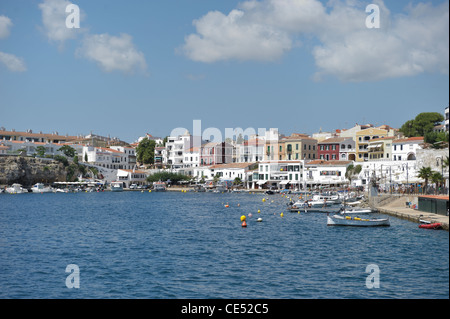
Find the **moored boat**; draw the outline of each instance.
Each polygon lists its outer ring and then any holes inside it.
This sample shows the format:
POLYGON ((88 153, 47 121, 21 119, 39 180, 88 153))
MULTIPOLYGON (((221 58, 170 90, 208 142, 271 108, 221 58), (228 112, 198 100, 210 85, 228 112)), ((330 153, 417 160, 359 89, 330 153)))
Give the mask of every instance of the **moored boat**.
POLYGON ((153 183, 153 190, 156 191, 166 191, 166 184, 164 182, 160 181, 153 183))
POLYGON ((31 189, 32 192, 35 193, 46 193, 53 192, 53 188, 49 187, 44 187, 46 186, 42 183, 36 183, 31 189))
POLYGON ((111 191, 114 192, 122 192, 124 188, 123 187, 123 182, 119 182, 115 181, 116 182, 111 182, 111 191))
POLYGON ((365 227, 388 226, 390 226, 390 222, 389 218, 380 219, 368 218, 353 217, 349 216, 333 215, 334 216, 327 215, 327 226, 348 226, 365 227))
POLYGON ((17 184, 14 184, 10 187, 6 188, 6 193, 12 194, 16 194, 29 193, 27 192, 29 191, 21 186, 23 185, 15 183, 17 184))
POLYGON ((419 228, 428 229, 442 229, 442 224, 440 223, 431 223, 427 224, 421 224, 420 223, 419 228))

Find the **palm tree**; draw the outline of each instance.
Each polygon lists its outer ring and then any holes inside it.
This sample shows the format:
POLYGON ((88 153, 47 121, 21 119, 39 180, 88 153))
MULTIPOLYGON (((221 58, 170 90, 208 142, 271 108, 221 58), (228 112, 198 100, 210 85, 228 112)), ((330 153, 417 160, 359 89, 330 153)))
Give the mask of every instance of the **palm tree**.
POLYGON ((438 184, 440 186, 441 183, 443 179, 443 178, 442 174, 438 172, 433 172, 431 176, 431 181, 436 184, 435 194, 436 193, 437 193, 438 188, 438 184))
POLYGON ((423 179, 425 183, 424 188, 424 192, 426 192, 428 185, 428 181, 431 177, 433 173, 431 167, 423 167, 419 170, 418 177, 422 179, 423 179))

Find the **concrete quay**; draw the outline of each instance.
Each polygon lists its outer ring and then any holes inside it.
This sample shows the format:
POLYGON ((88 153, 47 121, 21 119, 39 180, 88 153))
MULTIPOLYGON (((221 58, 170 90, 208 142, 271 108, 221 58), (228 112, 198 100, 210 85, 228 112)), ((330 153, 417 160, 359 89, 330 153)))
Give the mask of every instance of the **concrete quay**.
POLYGON ((389 215, 408 220, 419 223, 419 219, 429 221, 432 223, 441 223, 443 229, 449 231, 449 216, 445 216, 421 211, 407 207, 406 207, 404 198, 400 198, 389 203, 385 204, 381 206, 375 206, 376 209, 381 213, 389 215))

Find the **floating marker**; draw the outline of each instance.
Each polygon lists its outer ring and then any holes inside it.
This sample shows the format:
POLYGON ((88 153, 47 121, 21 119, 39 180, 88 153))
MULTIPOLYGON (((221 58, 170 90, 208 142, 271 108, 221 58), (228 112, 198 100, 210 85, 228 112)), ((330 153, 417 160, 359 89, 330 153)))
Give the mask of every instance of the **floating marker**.
POLYGON ((257 221, 258 222, 262 222, 262 218, 258 218, 257 221))

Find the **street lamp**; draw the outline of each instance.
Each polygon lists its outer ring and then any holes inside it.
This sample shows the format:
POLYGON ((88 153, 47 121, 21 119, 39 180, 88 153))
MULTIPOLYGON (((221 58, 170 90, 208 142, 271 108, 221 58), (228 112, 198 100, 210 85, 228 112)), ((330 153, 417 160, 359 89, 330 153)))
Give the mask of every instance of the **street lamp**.
POLYGON ((444 160, 443 156, 439 156, 437 157, 436 158, 436 165, 439 166, 439 161, 441 165, 441 178, 444 179, 443 170, 443 160, 444 160))
POLYGON ((408 163, 406 163, 404 164, 402 164, 402 169, 403 171, 406 164, 407 182, 407 185, 408 195, 410 191, 409 184, 408 168, 408 163))

